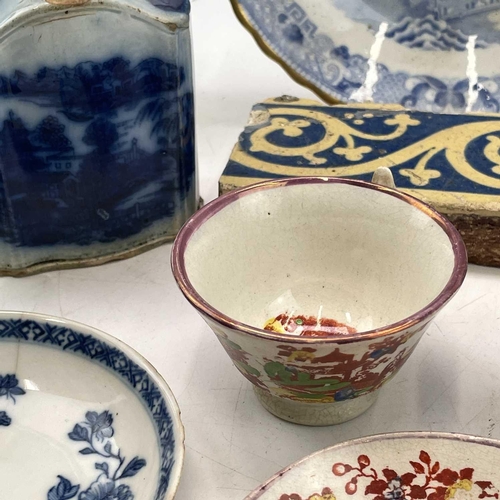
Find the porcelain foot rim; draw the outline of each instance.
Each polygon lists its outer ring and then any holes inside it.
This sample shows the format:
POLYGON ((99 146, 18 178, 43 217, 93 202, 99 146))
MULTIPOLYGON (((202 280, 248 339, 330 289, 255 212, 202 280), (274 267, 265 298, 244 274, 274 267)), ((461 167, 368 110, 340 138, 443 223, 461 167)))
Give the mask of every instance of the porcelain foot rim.
POLYGON ((378 396, 378 391, 366 394, 350 400, 332 403, 304 403, 290 400, 285 398, 274 396, 260 388, 254 386, 254 390, 260 402, 264 408, 274 415, 284 420, 298 424, 312 426, 323 426, 334 425, 349 421, 357 417, 369 409, 374 403, 378 396))

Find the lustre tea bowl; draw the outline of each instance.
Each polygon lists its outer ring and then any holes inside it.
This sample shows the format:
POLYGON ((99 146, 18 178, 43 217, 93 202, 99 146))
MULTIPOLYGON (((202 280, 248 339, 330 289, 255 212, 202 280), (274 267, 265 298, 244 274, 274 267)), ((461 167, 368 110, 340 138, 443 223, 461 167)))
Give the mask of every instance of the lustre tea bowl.
POLYGON ((0 483, 9 500, 47 499, 52 500, 95 500, 99 499, 142 500, 173 500, 180 477, 184 454, 184 433, 177 404, 167 384, 149 363, 129 347, 108 335, 86 326, 66 320, 36 314, 1 312, 0 321, 0 483))
POLYGON ((300 178, 269 181, 231 192, 210 203, 191 218, 178 235, 172 253, 173 271, 181 290, 207 321, 242 374, 253 383, 256 394, 266 409, 281 418, 305 425, 327 425, 344 422, 364 412, 375 401, 379 388, 393 376, 409 357, 431 320, 458 290, 466 274, 466 251, 460 236, 451 223, 422 202, 393 189, 365 182, 327 178, 300 178))

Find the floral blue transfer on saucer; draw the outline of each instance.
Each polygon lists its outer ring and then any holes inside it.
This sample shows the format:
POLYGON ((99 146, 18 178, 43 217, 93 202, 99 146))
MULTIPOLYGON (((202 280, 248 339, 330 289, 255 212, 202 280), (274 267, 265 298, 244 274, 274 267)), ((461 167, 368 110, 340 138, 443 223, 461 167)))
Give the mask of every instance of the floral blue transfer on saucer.
POLYGON ((0 434, 0 475, 4 491, 9 491, 11 500, 167 500, 172 499, 178 484, 184 455, 184 434, 176 402, 168 387, 151 366, 129 347, 98 331, 62 320, 33 315, 2 313, 0 317, 0 434), (31 470, 30 481, 22 480, 26 470, 31 470))
POLYGON ((456 113, 481 111, 496 112, 500 110, 500 73, 493 62, 500 56, 500 0, 352 0, 233 0, 236 12, 267 52, 281 63, 299 82, 307 85, 328 101, 394 103, 410 108, 424 111, 456 113))
MULTIPOLYGON (((105 411, 100 414, 90 410, 85 417, 85 421, 75 425, 74 429, 67 435, 71 440, 84 442, 86 446, 78 452, 83 455, 96 455, 103 461, 94 463, 96 471, 101 471, 96 480, 84 491, 78 496, 82 500, 99 500, 104 498, 124 500, 132 500, 134 496, 130 487, 124 484, 119 484, 120 480, 135 476, 146 464, 146 460, 136 456, 127 463, 120 449, 113 450, 113 444, 109 439, 114 435, 113 418, 109 411, 105 411)), ((47 498, 51 500, 66 500, 76 497, 81 485, 72 485, 70 481, 62 476, 58 476, 59 480, 58 484, 50 489, 47 498)))

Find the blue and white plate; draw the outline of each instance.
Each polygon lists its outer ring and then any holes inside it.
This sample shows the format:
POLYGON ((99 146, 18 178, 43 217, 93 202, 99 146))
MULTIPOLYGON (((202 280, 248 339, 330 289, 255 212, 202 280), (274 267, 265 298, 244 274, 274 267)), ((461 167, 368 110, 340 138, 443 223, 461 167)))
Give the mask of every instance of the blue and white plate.
POLYGON ((437 112, 500 111, 500 69, 496 63, 500 57, 500 0, 232 0, 236 13, 267 53, 282 64, 295 79, 311 88, 328 102, 341 101, 395 103, 419 110, 437 112))
POLYGON ((184 432, 177 403, 168 386, 150 364, 129 347, 106 334, 80 324, 40 315, 4 312, 0 314, 0 498, 17 500, 172 500, 178 485, 184 457, 184 432))

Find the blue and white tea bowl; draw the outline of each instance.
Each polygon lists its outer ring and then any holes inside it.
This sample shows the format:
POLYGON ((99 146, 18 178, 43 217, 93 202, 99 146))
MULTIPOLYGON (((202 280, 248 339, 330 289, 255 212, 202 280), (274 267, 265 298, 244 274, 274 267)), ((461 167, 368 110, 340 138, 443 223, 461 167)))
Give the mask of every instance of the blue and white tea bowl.
POLYGON ((17 500, 172 500, 178 485, 184 457, 184 431, 176 401, 168 386, 152 366, 131 348, 108 335, 89 327, 63 319, 28 313, 2 312, 0 316, 0 497, 17 500))

